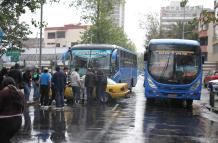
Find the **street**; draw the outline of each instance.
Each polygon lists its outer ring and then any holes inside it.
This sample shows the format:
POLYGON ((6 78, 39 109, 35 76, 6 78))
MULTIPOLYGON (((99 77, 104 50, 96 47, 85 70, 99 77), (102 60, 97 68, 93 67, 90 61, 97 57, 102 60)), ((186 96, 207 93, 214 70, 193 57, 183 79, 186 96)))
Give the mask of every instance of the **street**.
POLYGON ((194 101, 192 109, 187 109, 180 103, 174 103, 162 101, 152 105, 146 104, 146 100, 144 97, 143 76, 139 76, 137 85, 133 90, 129 98, 122 99, 113 103, 104 105, 102 104, 84 105, 80 104, 66 105, 63 111, 57 111, 51 108, 43 110, 37 105, 31 105, 24 113, 22 126, 19 132, 11 139, 12 143, 20 143, 63 142, 69 143, 73 142, 78 143, 107 143, 142 143, 146 142, 153 143, 218 143, 218 115, 208 110, 206 106, 208 103, 208 93, 204 88, 202 91, 202 99, 199 101, 194 101))

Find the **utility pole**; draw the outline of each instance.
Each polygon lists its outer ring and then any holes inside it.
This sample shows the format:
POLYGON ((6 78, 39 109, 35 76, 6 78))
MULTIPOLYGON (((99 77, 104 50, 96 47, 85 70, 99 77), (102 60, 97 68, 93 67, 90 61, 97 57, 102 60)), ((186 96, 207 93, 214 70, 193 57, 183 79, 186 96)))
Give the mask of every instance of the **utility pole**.
POLYGON ((188 1, 189 0, 182 0, 180 3, 180 7, 183 7, 183 24, 182 35, 182 39, 184 39, 185 23, 185 7, 188 1))
POLYGON ((41 65, 42 55, 42 27, 43 23, 42 25, 43 17, 43 7, 44 1, 41 2, 41 6, 40 19, 40 41, 39 54, 39 67, 41 67, 42 63, 41 65))

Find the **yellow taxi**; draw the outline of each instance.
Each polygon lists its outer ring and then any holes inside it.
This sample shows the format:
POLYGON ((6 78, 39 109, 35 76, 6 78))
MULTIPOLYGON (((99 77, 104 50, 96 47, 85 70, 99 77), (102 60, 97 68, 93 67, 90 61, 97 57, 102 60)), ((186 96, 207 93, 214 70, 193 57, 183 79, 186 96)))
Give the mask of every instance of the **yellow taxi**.
MULTIPOLYGON (((109 102, 110 99, 116 99, 121 98, 126 96, 130 91, 128 88, 128 84, 126 83, 117 83, 111 79, 109 78, 107 78, 107 86, 105 94, 105 98, 106 97, 104 102, 109 102)), ((66 99, 70 99, 73 98, 72 95, 72 90, 71 86, 67 86, 65 90, 65 97, 66 99)), ((94 91, 93 95, 96 96, 95 91, 94 89, 93 93, 94 91)))

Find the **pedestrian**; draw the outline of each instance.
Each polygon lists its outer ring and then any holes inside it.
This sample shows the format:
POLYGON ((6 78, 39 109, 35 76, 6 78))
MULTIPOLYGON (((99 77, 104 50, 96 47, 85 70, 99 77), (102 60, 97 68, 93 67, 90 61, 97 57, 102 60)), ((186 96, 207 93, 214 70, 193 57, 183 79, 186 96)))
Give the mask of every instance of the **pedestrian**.
POLYGON ((75 68, 74 72, 73 70, 70 77, 71 81, 72 90, 74 99, 75 99, 75 103, 79 103, 80 101, 80 89, 81 85, 80 81, 80 77, 78 73, 79 69, 77 68, 75 68))
POLYGON ((12 77, 14 80, 17 88, 22 89, 24 88, 23 82, 23 78, 22 73, 20 69, 20 66, 17 62, 13 68, 12 66, 8 73, 8 76, 12 77))
POLYGON ((24 101, 24 97, 23 92, 20 91, 15 85, 16 85, 14 79, 10 77, 6 77, 2 82, 3 88, 4 89, 0 90, 0 128, 1 126, 0 133, 0 139, 2 143, 8 143, 11 141, 10 140, 20 128, 22 124, 22 114, 24 110, 24 105, 25 105, 24 101))
POLYGON ((0 72, 0 90, 3 88, 2 83, 2 82, 4 79, 4 78, 8 76, 8 71, 6 67, 3 67, 0 72))
POLYGON ((44 67, 43 72, 40 77, 40 94, 41 92, 40 102, 42 107, 44 106, 48 106, 49 104, 49 93, 51 85, 51 75, 52 74, 48 73, 48 68, 46 67, 44 67))
POLYGON ((56 67, 56 72, 54 74, 52 78, 52 81, 54 85, 55 92, 56 98, 55 97, 56 101, 56 108, 59 108, 64 107, 64 91, 66 84, 66 77, 63 71, 61 71, 59 66, 56 67))
POLYGON ((39 85, 39 81, 41 72, 41 69, 37 67, 34 72, 32 76, 33 82, 32 81, 34 91, 33 94, 33 99, 34 101, 38 101, 40 97, 39 85))
POLYGON ((107 102, 106 101, 105 97, 105 93, 107 85, 107 78, 101 70, 99 70, 97 71, 96 80, 96 94, 97 100, 98 100, 103 103, 107 102))
POLYGON ((27 68, 23 75, 24 89, 24 95, 26 102, 29 102, 29 98, 31 90, 32 76, 31 70, 28 68, 27 68))
POLYGON ((85 85, 85 75, 84 75, 80 78, 81 88, 81 95, 80 93, 81 97, 82 100, 81 101, 83 104, 85 101, 86 100, 87 100, 86 90, 85 85))
POLYGON ((93 90, 95 86, 96 80, 96 78, 94 72, 93 73, 92 69, 88 68, 86 73, 85 80, 85 84, 86 90, 87 94, 86 92, 87 96, 88 102, 92 102, 93 94, 93 90))

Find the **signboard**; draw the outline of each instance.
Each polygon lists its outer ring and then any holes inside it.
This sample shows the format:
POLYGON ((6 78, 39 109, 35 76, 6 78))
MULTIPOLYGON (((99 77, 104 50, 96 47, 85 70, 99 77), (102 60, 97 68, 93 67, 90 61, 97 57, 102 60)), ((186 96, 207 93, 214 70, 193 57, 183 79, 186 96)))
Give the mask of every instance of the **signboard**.
POLYGON ((20 51, 18 50, 7 50, 6 55, 6 56, 10 56, 11 58, 11 62, 15 62, 19 61, 20 53, 20 51))

